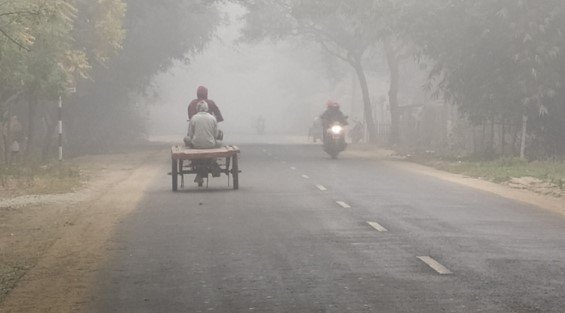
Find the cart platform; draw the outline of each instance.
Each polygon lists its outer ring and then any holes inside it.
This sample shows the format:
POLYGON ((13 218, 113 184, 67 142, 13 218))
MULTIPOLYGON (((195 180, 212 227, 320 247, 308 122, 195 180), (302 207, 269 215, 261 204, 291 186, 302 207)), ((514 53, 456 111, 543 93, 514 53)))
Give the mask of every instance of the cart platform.
MULTIPOLYGON (((172 191, 178 191, 178 178, 181 177, 181 188, 184 187, 184 175, 197 174, 206 179, 207 182, 214 166, 221 173, 228 175, 228 185, 230 176, 233 182, 233 189, 239 189, 239 167, 238 156, 240 149, 236 146, 227 146, 211 149, 194 149, 179 145, 171 147, 171 161, 172 191)), ((197 184, 201 188, 203 184, 202 180, 197 184)))
POLYGON ((226 146, 218 148, 210 149, 194 149, 183 146, 173 146, 171 150, 172 159, 177 160, 198 160, 214 158, 222 158, 231 157, 235 154, 240 153, 240 149, 236 146, 226 146))

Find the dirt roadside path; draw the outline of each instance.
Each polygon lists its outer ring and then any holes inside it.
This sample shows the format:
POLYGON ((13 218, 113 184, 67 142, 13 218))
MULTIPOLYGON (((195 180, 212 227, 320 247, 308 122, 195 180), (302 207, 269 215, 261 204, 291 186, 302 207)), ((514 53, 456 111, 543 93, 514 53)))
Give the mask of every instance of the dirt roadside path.
POLYGON ((0 209, 0 267, 2 294, 7 294, 0 305, 0 312, 84 312, 81 304, 87 297, 95 271, 105 259, 107 242, 112 238, 116 225, 131 212, 135 209, 141 199, 148 184, 157 175, 164 175, 163 166, 168 157, 168 150, 160 148, 152 148, 130 153, 113 155, 84 157, 73 161, 86 165, 86 171, 91 179, 87 188, 79 192, 81 201, 74 201, 64 204, 52 204, 0 209))

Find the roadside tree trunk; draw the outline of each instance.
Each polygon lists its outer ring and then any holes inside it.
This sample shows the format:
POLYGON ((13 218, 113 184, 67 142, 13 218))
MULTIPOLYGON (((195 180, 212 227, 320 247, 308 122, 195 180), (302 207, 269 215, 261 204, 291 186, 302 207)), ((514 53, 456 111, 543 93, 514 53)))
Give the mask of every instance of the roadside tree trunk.
POLYGON ((28 106, 28 131, 27 138, 28 136, 26 151, 26 158, 30 158, 34 149, 35 133, 36 120, 38 100, 35 94, 31 93, 29 97, 28 106))
POLYGON ((399 70, 399 60, 398 56, 389 40, 384 41, 385 52, 390 73, 390 86, 388 94, 389 98, 390 111, 391 117, 391 129, 389 141, 390 144, 393 145, 400 143, 400 112, 398 99, 399 85, 399 79, 400 75, 399 70))
POLYGON ((500 134, 501 132, 500 139, 500 145, 501 155, 504 156, 506 155, 506 121, 505 119, 501 119, 501 127, 500 134))
POLYGON ((48 160, 50 152, 52 147, 53 139, 56 129, 57 125, 49 115, 45 115, 44 118, 44 123, 47 131, 43 139, 41 158, 44 161, 48 160))
POLYGON ((10 121, 11 115, 11 106, 10 104, 6 105, 8 106, 7 113, 8 111, 7 117, 0 123, 3 141, 4 157, 5 162, 9 164, 10 156, 10 148, 9 138, 8 138, 11 131, 11 125, 10 121))
POLYGON ((496 154, 495 131, 495 116, 494 112, 491 113, 490 126, 490 131, 489 138, 490 136, 489 149, 490 149, 489 153, 492 153, 494 157, 495 152, 496 154))
POLYGON ((358 77, 361 89, 364 106, 364 118, 367 126, 367 130, 369 134, 369 143, 377 143, 377 135, 375 123, 373 117, 373 109, 371 103, 369 90, 365 73, 360 60, 356 59, 352 64, 355 70, 358 77))
POLYGON ((2 133, 3 142, 4 146, 4 159, 7 163, 10 158, 10 150, 9 148, 11 144, 9 141, 9 135, 11 132, 11 118, 13 114, 12 109, 13 103, 16 102, 21 94, 20 92, 14 94, 9 97, 3 102, 2 106, 6 107, 6 115, 2 119, 4 120, 0 122, 0 130, 2 133))
POLYGON ((526 142, 527 128, 528 120, 528 116, 524 114, 522 118, 522 129, 521 136, 520 153, 520 157, 521 159, 525 159, 526 142))

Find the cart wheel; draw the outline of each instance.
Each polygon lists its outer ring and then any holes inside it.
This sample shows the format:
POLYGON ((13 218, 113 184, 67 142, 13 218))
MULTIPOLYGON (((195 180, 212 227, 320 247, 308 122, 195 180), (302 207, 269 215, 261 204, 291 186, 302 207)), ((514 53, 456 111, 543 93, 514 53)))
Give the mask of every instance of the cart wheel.
POLYGON ((236 154, 234 154, 232 158, 232 169, 233 185, 233 189, 235 190, 239 189, 239 174, 238 159, 238 155, 236 154))
POLYGON ((172 191, 176 192, 178 189, 178 164, 177 160, 173 159, 172 160, 172 168, 171 172, 172 180, 172 191))

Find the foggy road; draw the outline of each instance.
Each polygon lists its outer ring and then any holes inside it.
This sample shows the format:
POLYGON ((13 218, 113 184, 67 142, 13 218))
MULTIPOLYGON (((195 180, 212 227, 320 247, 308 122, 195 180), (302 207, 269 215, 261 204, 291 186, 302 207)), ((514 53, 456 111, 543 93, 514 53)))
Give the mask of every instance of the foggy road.
POLYGON ((175 193, 170 191, 169 159, 154 165, 162 168, 163 175, 153 181, 136 211, 121 224, 113 241, 108 262, 99 275, 90 310, 98 312, 440 312, 562 312, 565 302, 565 220, 558 215, 483 192, 389 166, 385 162, 357 159, 348 155, 332 161, 316 145, 266 144, 242 144, 240 190, 235 191, 228 187, 226 176, 210 181, 210 189, 199 189, 187 178, 185 190, 175 193))
MULTIPOLYGON (((565 0, 539 1, 231 0, 224 1, 182 0, 0 0, 0 313, 101 312, 467 312, 565 313, 565 0), (210 181, 209 188, 197 188, 189 176, 180 191, 171 178, 185 160, 208 157, 212 152, 226 158, 219 170, 241 174, 230 182, 225 176, 210 181), (181 143, 197 148, 215 148, 228 143, 242 148, 239 164, 233 147, 193 153, 170 148, 181 143), (344 151, 346 141, 354 143, 344 151)), ((191 171, 218 173, 217 164, 205 161, 191 164, 191 171)))

